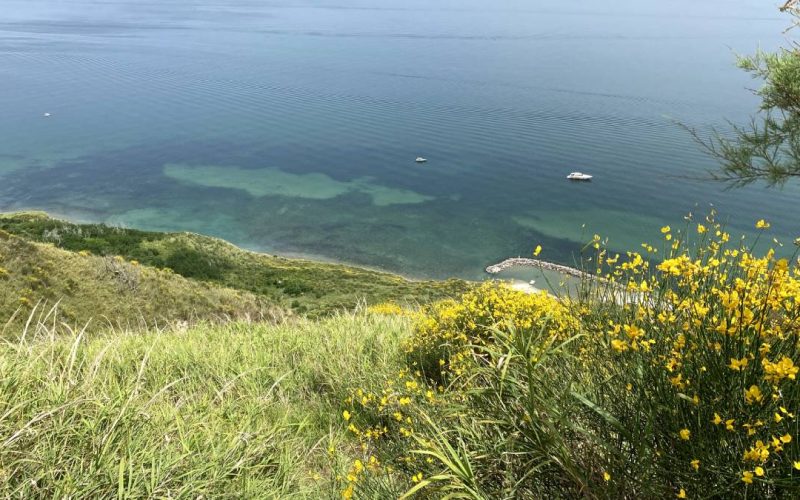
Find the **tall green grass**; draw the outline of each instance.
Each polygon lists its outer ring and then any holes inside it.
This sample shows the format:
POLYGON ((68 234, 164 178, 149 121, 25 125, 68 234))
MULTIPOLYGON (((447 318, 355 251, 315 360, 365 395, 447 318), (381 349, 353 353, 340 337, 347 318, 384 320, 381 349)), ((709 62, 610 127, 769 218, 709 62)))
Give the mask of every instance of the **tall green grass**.
POLYGON ((341 465, 330 451, 348 446, 340 416, 348 381, 386 375, 381 370, 394 370, 403 362, 395 346, 409 328, 405 319, 355 314, 339 315, 317 323, 301 320, 276 325, 235 323, 219 326, 202 324, 186 329, 110 332, 89 338, 83 330, 73 330, 51 317, 31 322, 17 340, 0 344, 0 496, 19 498, 275 498, 339 496, 334 473, 341 465))

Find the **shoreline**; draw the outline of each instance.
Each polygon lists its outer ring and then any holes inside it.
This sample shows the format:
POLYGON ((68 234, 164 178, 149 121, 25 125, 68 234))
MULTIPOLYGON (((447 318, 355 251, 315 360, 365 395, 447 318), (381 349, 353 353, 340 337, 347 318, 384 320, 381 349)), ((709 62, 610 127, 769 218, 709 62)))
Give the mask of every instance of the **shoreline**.
POLYGON ((407 281, 416 283, 431 282, 441 282, 456 280, 472 283, 479 283, 480 281, 451 276, 441 279, 412 276, 404 273, 341 260, 321 255, 301 252, 279 252, 249 248, 217 236, 186 230, 178 230, 170 231, 149 229, 125 225, 111 224, 103 220, 70 215, 59 211, 52 211, 34 208, 8 210, 0 210, 0 217, 17 214, 40 214, 51 219, 73 224, 101 224, 111 228, 167 234, 188 234, 208 238, 233 247, 241 251, 256 255, 293 261, 305 262, 354 268, 366 271, 399 277, 407 281))
MULTIPOLYGON (((55 220, 73 224, 102 224, 110 227, 168 234, 189 234, 212 239, 224 244, 229 245, 241 251, 261 256, 289 260, 350 267, 372 272, 396 276, 411 282, 422 282, 458 280, 468 282, 479 283, 484 280, 475 280, 456 277, 450 277, 441 279, 413 276, 400 272, 341 260, 327 256, 303 252, 279 252, 249 248, 219 237, 193 231, 183 230, 170 231, 146 229, 124 225, 109 224, 105 221, 75 214, 71 215, 62 211, 51 211, 39 209, 26 208, 7 211, 0 211, 0 216, 26 213, 31 214, 40 214, 55 220)), ((577 278, 588 277, 594 279, 594 276, 574 268, 541 260, 517 257, 506 259, 496 264, 487 266, 484 271, 491 276, 513 267, 532 267, 557 272, 577 278)), ((494 278, 509 282, 516 289, 532 292, 538 292, 542 289, 530 285, 522 280, 494 278)))

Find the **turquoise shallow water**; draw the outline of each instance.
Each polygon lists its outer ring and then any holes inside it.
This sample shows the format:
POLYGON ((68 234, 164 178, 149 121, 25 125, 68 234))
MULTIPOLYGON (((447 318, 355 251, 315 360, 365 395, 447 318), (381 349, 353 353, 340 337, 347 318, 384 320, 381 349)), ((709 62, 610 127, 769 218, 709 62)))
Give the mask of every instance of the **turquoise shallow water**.
POLYGON ((608 237, 612 247, 623 249, 658 239, 662 224, 679 225, 688 211, 703 215, 713 204, 735 232, 750 232, 757 218, 772 220, 775 235, 785 240, 800 234, 796 208, 800 186, 771 191, 757 186, 733 191, 695 178, 713 165, 673 121, 703 128, 746 119, 759 102, 745 89, 753 83, 733 66, 733 53, 778 46, 787 23, 767 1, 622 1, 599 5, 544 1, 274 1, 231 0, 101 1, 5 0, 0 29, 0 210, 39 208, 81 219, 154 229, 196 231, 221 237, 255 250, 316 256, 382 268, 418 277, 481 277, 486 265, 543 244, 543 258, 568 263, 594 232, 608 237), (596 179, 590 184, 568 183, 563 177, 572 170, 590 171, 596 179), (413 161, 420 154, 430 161, 420 166, 413 161))

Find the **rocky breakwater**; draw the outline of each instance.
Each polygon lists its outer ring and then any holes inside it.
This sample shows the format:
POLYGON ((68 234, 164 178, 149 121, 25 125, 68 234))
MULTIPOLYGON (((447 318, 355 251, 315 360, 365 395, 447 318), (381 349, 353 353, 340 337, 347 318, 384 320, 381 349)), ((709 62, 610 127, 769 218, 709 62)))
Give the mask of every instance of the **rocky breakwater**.
POLYGON ((524 258, 519 257, 517 258, 510 258, 496 264, 488 266, 485 271, 490 274, 496 274, 512 267, 534 267, 557 272, 579 278, 595 279, 596 277, 590 274, 574 268, 536 259, 524 258))

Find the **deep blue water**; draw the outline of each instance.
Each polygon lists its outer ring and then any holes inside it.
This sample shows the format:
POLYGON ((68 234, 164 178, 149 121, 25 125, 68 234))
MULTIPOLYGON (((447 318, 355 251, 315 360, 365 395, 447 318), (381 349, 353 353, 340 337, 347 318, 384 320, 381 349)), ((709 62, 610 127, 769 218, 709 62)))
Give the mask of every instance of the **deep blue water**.
POLYGON ((37 208, 76 218, 150 229, 189 230, 218 236, 249 248, 279 253, 309 255, 378 267, 418 277, 480 277, 486 264, 543 245, 545 258, 567 263, 594 232, 608 237, 613 248, 624 249, 658 239, 662 224, 680 225, 688 211, 703 216, 713 204, 735 233, 752 232, 754 220, 768 218, 777 237, 786 240, 800 235, 799 186, 770 191, 759 185, 733 191, 697 178, 714 165, 674 121, 703 129, 746 120, 759 103, 747 88, 757 84, 734 66, 734 54, 778 47, 788 22, 769 1, 751 0, 570 2, 531 0, 482 1, 360 0, 301 1, 213 0, 2 0, 0 12, 0 210, 37 208), (592 184, 568 183, 563 176, 576 169, 596 175, 592 184), (421 166, 413 161, 420 154, 430 160, 421 166))

